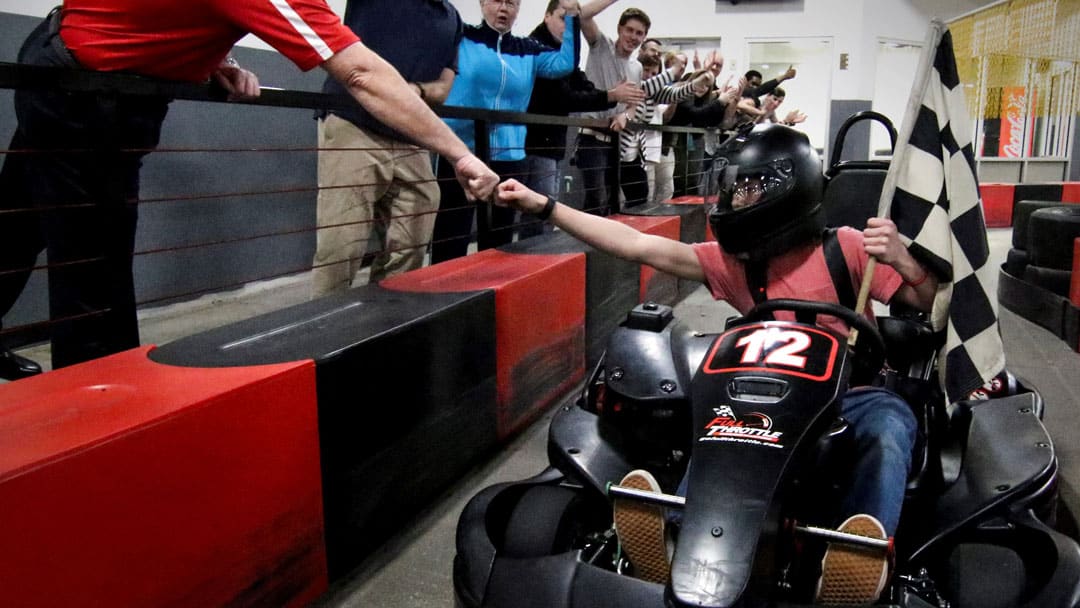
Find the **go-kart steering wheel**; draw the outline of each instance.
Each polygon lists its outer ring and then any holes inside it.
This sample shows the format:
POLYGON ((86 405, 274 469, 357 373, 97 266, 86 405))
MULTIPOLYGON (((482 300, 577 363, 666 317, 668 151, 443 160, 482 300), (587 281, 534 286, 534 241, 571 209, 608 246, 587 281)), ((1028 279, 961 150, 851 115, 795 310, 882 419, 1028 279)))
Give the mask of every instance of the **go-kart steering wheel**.
POLYGON ((818 315, 827 315, 835 317, 846 323, 849 327, 858 331, 858 338, 853 348, 860 367, 864 369, 876 371, 881 369, 885 361, 885 344, 882 336, 875 325, 865 316, 839 304, 795 299, 773 299, 762 302, 746 313, 737 323, 772 320, 772 312, 783 311, 794 313, 797 321, 804 323, 814 323, 818 315))

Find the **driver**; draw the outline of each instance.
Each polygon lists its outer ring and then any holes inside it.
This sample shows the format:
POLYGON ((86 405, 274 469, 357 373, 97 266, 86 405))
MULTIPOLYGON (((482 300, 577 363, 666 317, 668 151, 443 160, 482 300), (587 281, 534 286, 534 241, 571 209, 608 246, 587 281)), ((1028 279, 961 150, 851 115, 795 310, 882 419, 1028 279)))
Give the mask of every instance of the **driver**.
MULTIPOLYGON (((691 244, 640 232, 614 220, 586 214, 534 192, 512 179, 499 184, 496 203, 534 214, 599 250, 690 280, 704 282, 715 299, 725 300, 743 315, 766 298, 787 298, 839 303, 839 297, 828 268, 822 243, 823 225, 820 215, 823 181, 820 159, 804 133, 781 125, 760 125, 725 142, 716 174, 720 194, 708 217, 719 246, 707 242, 691 244)), ((857 385, 842 397, 841 413, 853 430, 857 458, 841 506, 839 530, 883 539, 894 535, 899 520, 917 427, 911 408, 900 396, 881 388, 857 385)), ((901 241, 894 222, 886 218, 870 218, 864 231, 843 227, 836 234, 852 284, 857 292, 870 255, 880 263, 871 283, 870 296, 881 303, 901 302, 925 312, 931 309, 938 279, 913 257, 901 241)), ((832 604, 873 602, 881 592, 888 577, 888 555, 838 544, 825 551, 817 600, 832 604)), ((661 507, 615 501, 615 526, 623 548, 639 577, 665 584, 670 576, 661 507)), ((660 491, 657 481, 645 470, 630 472, 621 484, 645 490, 660 491)), ((822 324, 846 334, 847 329, 841 320, 823 316, 822 324)), ((864 312, 873 320, 869 301, 864 312)))

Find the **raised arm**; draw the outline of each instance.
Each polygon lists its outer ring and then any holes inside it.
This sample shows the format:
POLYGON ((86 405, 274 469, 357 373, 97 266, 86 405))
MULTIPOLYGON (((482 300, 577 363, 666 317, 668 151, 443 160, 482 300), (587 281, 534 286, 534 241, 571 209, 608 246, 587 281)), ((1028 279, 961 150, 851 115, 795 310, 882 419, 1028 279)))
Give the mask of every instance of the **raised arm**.
POLYGON ((593 18, 598 14, 616 2, 618 0, 593 0, 580 7, 581 31, 590 46, 596 43, 600 35, 599 27, 596 23, 593 18))
MULTIPOLYGON (((660 270, 689 280, 704 281, 704 272, 692 247, 680 241, 642 233, 622 223, 602 217, 585 213, 555 202, 550 211, 548 221, 576 238, 597 249, 623 259, 652 266, 660 270)), ((512 178, 499 185, 496 198, 497 204, 514 208, 525 213, 538 214, 546 209, 548 198, 529 189, 512 178)))
POLYGON ((539 55, 537 63, 537 74, 544 78, 560 78, 569 74, 577 65, 579 37, 576 35, 575 20, 577 9, 576 3, 569 2, 569 0, 561 0, 564 5, 568 4, 573 6, 573 13, 568 9, 564 17, 565 33, 558 50, 546 51, 539 55))
POLYGON ((360 42, 356 42, 326 60, 322 66, 332 77, 339 81, 356 100, 377 119, 417 143, 439 154, 454 163, 459 178, 468 195, 477 198, 488 198, 499 180, 497 175, 472 154, 468 148, 410 87, 392 66, 360 42))

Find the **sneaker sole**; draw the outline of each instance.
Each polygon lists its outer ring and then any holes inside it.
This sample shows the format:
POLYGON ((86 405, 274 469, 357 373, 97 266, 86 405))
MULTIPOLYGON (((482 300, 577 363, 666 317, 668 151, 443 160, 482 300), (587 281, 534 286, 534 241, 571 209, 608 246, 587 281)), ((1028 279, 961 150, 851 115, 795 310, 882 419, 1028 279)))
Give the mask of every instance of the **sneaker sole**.
MULTIPOLYGON (((614 505, 615 528, 620 542, 630 561, 638 578, 656 583, 666 584, 670 576, 670 568, 666 553, 663 513, 660 507, 626 499, 616 499, 614 505)), ((646 479, 638 476, 631 476, 620 483, 625 487, 647 491, 658 491, 656 487, 651 487, 646 479)))
MULTIPOLYGON (((888 560, 885 552, 881 549, 839 544, 831 544, 827 550, 822 563, 822 576, 818 593, 818 601, 825 604, 842 605, 863 605, 875 602, 883 589, 887 573, 888 560)), ((883 534, 877 522, 869 518, 856 516, 850 519, 841 526, 840 531, 872 538, 882 538, 883 534)))

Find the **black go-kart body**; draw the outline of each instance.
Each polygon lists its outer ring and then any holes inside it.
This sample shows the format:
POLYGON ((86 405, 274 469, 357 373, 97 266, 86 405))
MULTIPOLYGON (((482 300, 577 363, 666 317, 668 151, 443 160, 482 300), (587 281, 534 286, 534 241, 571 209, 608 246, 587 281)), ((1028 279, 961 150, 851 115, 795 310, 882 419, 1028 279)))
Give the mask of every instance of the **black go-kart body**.
POLYGON ((887 356, 889 372, 877 378, 910 402, 921 424, 901 522, 894 544, 895 573, 878 603, 897 606, 1080 606, 1080 552, 1072 513, 1059 497, 1054 447, 1041 421, 1043 404, 1038 393, 1007 374, 982 398, 946 406, 934 376, 935 338, 923 321, 897 316, 878 318, 879 335, 868 322, 859 334, 872 333, 869 347, 849 347, 845 338, 813 323, 817 314, 831 314, 829 307, 805 309, 807 302, 789 301, 797 321, 772 321, 756 311, 731 323, 725 333, 705 335, 689 331, 664 305, 638 305, 609 339, 608 348, 576 404, 563 407, 552 419, 548 445, 550 467, 532 478, 488 487, 470 500, 459 519, 453 578, 458 606, 511 608, 790 606, 811 604, 827 533, 834 528, 844 469, 851 458, 848 427, 839 414, 839 397, 846 391, 856 358, 887 356), (665 586, 633 578, 631 565, 621 558, 612 523, 612 486, 638 467, 651 471, 670 495, 686 474, 686 493, 674 546, 670 582, 665 586))

